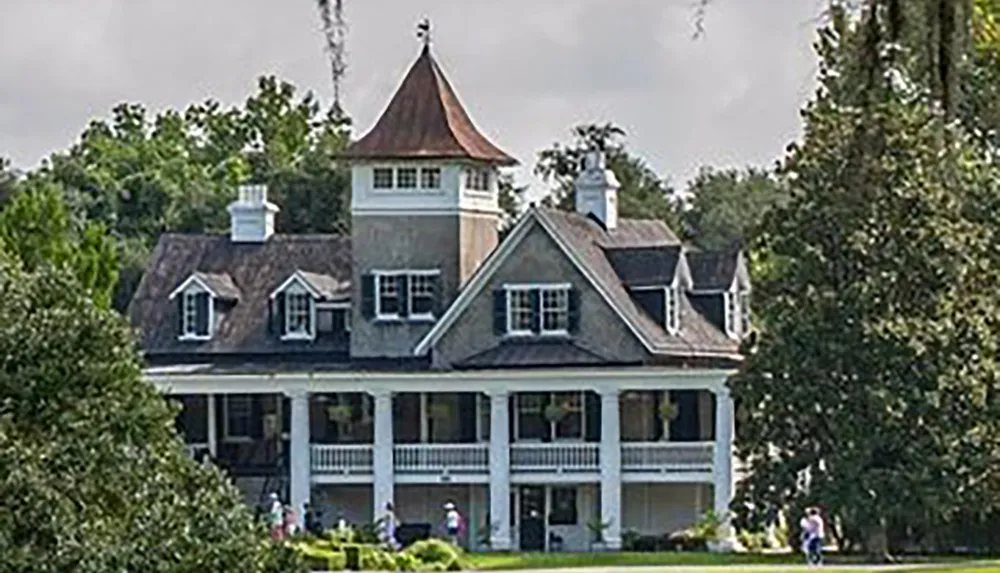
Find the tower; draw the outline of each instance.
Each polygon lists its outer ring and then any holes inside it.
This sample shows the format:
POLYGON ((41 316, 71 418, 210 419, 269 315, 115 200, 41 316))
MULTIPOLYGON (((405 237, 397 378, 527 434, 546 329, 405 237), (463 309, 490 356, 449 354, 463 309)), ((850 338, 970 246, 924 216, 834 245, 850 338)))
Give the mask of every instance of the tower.
POLYGON ((475 127, 431 53, 428 32, 422 50, 373 129, 349 146, 344 155, 352 167, 352 237, 354 309, 351 342, 351 355, 359 357, 411 356, 413 347, 454 299, 457 291, 497 245, 499 216, 497 177, 499 167, 514 165, 518 162, 487 140, 475 127))

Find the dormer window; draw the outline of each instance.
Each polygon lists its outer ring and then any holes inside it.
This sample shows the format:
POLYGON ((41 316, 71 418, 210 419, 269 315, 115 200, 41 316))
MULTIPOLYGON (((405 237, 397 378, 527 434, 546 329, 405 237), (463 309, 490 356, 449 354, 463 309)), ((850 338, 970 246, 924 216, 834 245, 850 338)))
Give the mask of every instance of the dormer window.
POLYGON ((490 170, 483 168, 470 168, 466 170, 466 188, 475 191, 490 191, 490 170))
POLYGON ((726 335, 731 338, 738 339, 743 331, 741 331, 743 323, 743 319, 740 306, 741 298, 739 294, 731 291, 724 292, 725 320, 725 327, 726 335))
POLYGON ((204 341, 212 338, 216 320, 216 305, 218 300, 235 304, 240 298, 239 290, 228 275, 203 272, 194 272, 169 295, 170 300, 176 301, 178 322, 178 339, 184 341, 204 341))
POLYGON ((286 292, 284 299, 285 307, 285 338, 311 338, 314 331, 312 321, 312 296, 306 292, 286 292))
POLYGON ((576 330, 579 319, 577 292, 569 284, 545 285, 522 285, 514 284, 495 291, 494 328, 497 334, 509 336, 531 336, 535 335, 550 336, 566 335, 576 330))
POLYGON ((637 286, 630 289, 634 301, 671 335, 675 335, 679 332, 680 322, 680 290, 675 286, 657 286, 637 286))
POLYGON ((210 338, 211 295, 207 292, 188 291, 182 294, 182 319, 181 338, 188 340, 206 340, 210 338))
POLYGON ((343 298, 349 294, 349 284, 326 274, 297 270, 276 289, 270 294, 272 315, 271 324, 279 333, 283 341, 312 341, 316 339, 317 331, 317 317, 320 307, 329 308, 333 305, 344 305, 343 298))
POLYGON ((675 334, 679 331, 680 321, 679 289, 674 286, 665 289, 664 295, 665 297, 665 326, 668 333, 675 334))
POLYGON ((749 334, 751 329, 750 294, 746 290, 739 293, 739 304, 741 320, 741 333, 744 337, 749 334))

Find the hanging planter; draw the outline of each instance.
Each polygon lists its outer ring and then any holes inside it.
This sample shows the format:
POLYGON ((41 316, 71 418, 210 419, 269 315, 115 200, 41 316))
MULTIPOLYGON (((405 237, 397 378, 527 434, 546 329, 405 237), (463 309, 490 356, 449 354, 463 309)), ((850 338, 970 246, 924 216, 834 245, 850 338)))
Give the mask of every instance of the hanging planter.
POLYGON ((550 422, 558 422, 566 416, 568 412, 568 408, 561 404, 551 403, 544 408, 544 417, 550 422))
POLYGON ((449 404, 432 402, 428 408, 428 413, 431 418, 440 420, 448 418, 451 410, 448 405, 449 404))
POLYGON ((352 413, 351 407, 347 405, 332 405, 327 407, 327 417, 333 422, 341 424, 346 424, 351 421, 352 413))
POLYGON ((673 421, 679 416, 679 408, 677 404, 668 399, 664 399, 659 406, 659 415, 664 422, 673 421))

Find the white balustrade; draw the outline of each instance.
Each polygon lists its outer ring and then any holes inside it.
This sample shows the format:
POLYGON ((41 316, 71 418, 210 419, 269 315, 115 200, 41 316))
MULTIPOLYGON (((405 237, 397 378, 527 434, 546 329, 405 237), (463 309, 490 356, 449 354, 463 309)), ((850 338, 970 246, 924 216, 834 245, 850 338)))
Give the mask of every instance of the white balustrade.
POLYGON ((511 445, 511 453, 510 464, 512 472, 551 473, 582 473, 599 471, 599 444, 585 442, 557 443, 515 443, 511 445))
POLYGON ((659 442, 622 442, 622 471, 627 472, 653 472, 676 471, 693 472, 712 471, 714 451, 714 442, 677 442, 661 441, 659 442))
POLYGON ((326 444, 311 444, 311 467, 313 473, 322 474, 371 474, 373 470, 373 446, 368 444, 356 445, 326 444))
POLYGON ((476 443, 474 444, 417 444, 395 445, 394 460, 395 471, 400 474, 425 473, 466 473, 487 474, 489 469, 489 443, 476 443))
POLYGON ((190 443, 185 445, 188 456, 193 459, 200 459, 204 455, 208 454, 210 449, 208 444, 204 443, 190 443))

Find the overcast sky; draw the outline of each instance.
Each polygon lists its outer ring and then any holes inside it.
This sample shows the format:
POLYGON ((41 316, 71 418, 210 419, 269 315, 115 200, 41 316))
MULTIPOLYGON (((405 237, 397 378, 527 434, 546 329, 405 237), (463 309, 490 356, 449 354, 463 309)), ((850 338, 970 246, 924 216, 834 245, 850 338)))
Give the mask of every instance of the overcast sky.
MULTIPOLYGON (((816 62, 811 45, 824 0, 712 0, 703 37, 693 41, 694 0, 346 0, 349 29, 345 106, 361 131, 370 128, 420 49, 414 26, 424 14, 432 19, 434 52, 474 121, 489 138, 520 160, 519 179, 528 182, 537 151, 567 137, 570 126, 582 122, 612 120, 627 129, 629 145, 678 187, 702 165, 725 166, 770 165, 800 132, 799 108, 813 93, 816 62)), ((314 0, 0 0, 0 152, 24 169, 73 142, 91 118, 104 117, 120 101, 142 102, 153 110, 184 106, 211 97, 227 103, 241 103, 254 89, 259 74, 276 74, 329 100, 331 89, 314 0)))

